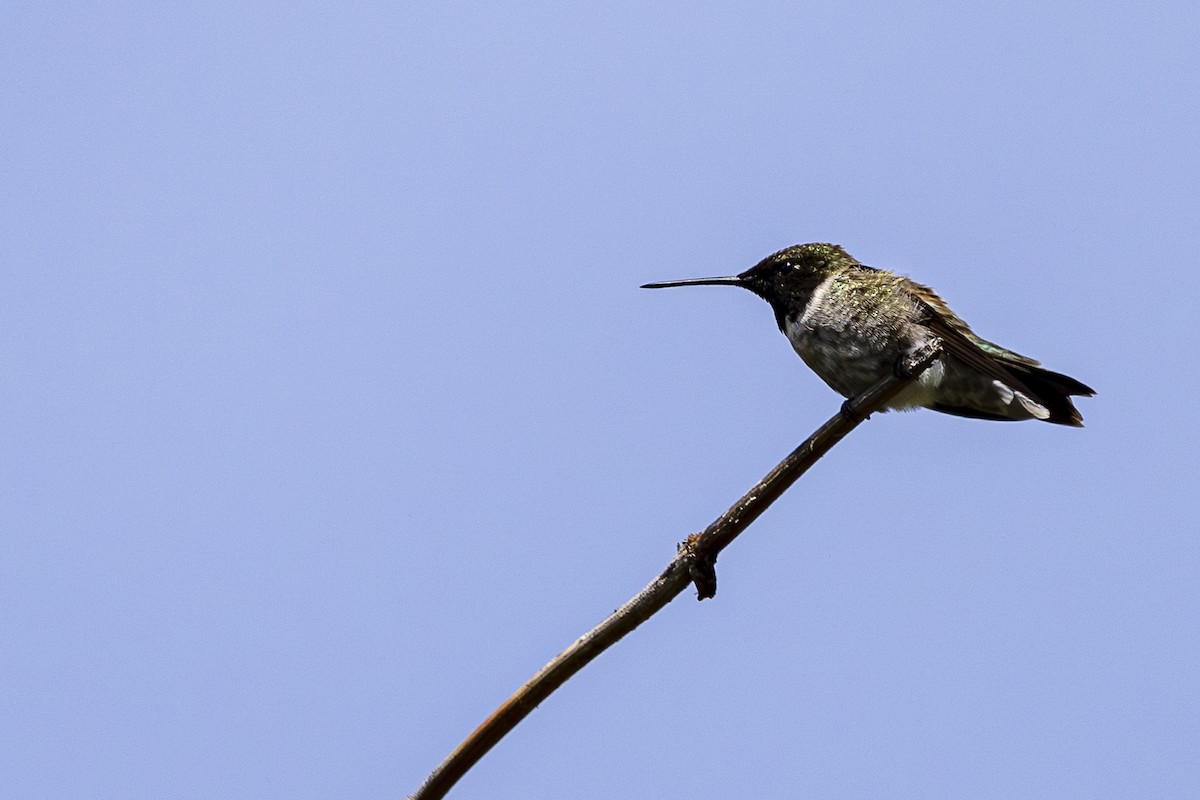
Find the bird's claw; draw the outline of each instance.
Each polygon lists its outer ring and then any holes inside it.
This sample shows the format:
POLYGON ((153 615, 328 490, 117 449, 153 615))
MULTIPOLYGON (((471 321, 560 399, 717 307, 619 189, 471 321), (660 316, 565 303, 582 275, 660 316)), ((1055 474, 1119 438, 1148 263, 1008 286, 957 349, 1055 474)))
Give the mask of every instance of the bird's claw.
POLYGON ((870 418, 870 414, 863 415, 854 408, 853 398, 844 401, 841 406, 840 412, 843 417, 853 423, 860 423, 870 418))

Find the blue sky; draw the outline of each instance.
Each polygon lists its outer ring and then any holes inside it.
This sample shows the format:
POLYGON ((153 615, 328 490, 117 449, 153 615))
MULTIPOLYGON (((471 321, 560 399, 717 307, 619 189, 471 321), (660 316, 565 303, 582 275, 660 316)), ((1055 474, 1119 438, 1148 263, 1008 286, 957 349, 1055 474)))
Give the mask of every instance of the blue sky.
POLYGON ((1095 386, 1099 396, 1078 402, 1088 427, 985 423, 923 412, 876 416, 833 451, 721 557, 716 600, 679 599, 551 697, 456 787, 453 797, 1057 798, 1191 797, 1200 792, 1200 620, 1195 356, 1200 17, 1191 3, 914 4, 820 2, 805 4, 140 4, 7 4, 0 11, 0 130, 4 447, 0 449, 0 798, 403 797, 520 682, 658 573, 685 534, 702 528, 839 407, 840 400, 797 360, 761 300, 729 289, 638 291, 646 281, 738 272, 786 244, 822 240, 934 286, 981 334, 1095 386))

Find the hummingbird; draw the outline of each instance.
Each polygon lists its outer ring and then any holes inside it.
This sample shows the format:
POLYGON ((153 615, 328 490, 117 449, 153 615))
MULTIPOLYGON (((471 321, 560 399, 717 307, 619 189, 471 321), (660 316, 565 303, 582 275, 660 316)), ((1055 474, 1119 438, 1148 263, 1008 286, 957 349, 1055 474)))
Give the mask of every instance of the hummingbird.
POLYGON ((802 360, 830 387, 847 399, 858 395, 899 367, 901 360, 935 339, 941 339, 943 353, 909 385, 890 401, 884 410, 905 410, 923 407, 946 414, 988 420, 1039 420, 1082 428, 1082 419, 1070 397, 1094 395, 1094 390, 1074 378, 1042 368, 1039 362, 979 337, 932 289, 901 275, 861 264, 838 244, 810 243, 792 246, 772 254, 747 271, 734 276, 682 280, 645 284, 642 288, 706 285, 741 286, 770 303, 778 326, 802 360))

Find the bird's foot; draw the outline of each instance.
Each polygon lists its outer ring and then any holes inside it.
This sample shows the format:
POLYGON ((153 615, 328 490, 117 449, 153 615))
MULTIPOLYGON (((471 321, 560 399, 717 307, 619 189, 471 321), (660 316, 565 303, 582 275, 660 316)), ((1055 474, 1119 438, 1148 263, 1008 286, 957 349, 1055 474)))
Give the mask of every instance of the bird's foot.
POLYGON ((844 400, 840 410, 841 415, 849 421, 855 424, 860 423, 870 418, 870 414, 864 415, 857 411, 854 406, 854 398, 844 400))

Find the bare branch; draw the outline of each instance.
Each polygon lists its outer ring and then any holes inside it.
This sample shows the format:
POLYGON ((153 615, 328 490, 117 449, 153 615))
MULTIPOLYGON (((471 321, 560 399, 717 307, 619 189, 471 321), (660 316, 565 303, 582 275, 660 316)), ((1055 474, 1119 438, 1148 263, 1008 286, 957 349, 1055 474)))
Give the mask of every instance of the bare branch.
POLYGON ((691 583, 696 584, 699 600, 714 596, 716 587, 715 564, 717 555, 822 456, 872 413, 879 409, 924 371, 941 352, 940 342, 936 341, 897 363, 896 374, 886 377, 861 395, 845 402, 840 413, 829 420, 730 508, 702 532, 689 536, 667 568, 641 591, 552 660, 502 704, 436 768, 409 800, 436 800, 442 797, 478 760, 546 698, 583 667, 670 602, 691 583))

